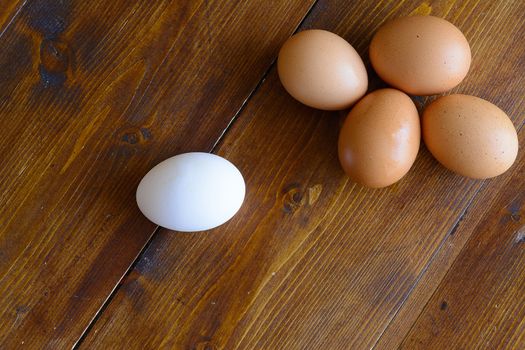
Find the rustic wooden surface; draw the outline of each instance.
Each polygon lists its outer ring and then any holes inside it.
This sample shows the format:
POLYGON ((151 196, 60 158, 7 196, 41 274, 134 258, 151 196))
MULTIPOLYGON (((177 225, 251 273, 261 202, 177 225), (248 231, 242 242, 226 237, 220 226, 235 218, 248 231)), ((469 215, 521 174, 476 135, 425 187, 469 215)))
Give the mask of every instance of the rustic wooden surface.
MULTIPOLYGON (((144 343, 148 348, 289 349, 352 349, 378 347, 395 348, 402 340, 445 274, 436 265, 448 267, 472 232, 457 229, 457 225, 480 189, 498 183, 498 179, 486 183, 464 179, 443 170, 423 148, 413 171, 401 183, 384 190, 368 190, 348 182, 337 164, 335 148, 339 120, 334 114, 311 110, 291 100, 283 90, 273 69, 268 78, 251 100, 221 143, 217 152, 237 164, 247 179, 248 193, 244 208, 229 224, 216 230, 198 235, 181 235, 161 229, 82 343, 84 348, 137 347, 144 343), (417 312, 399 320, 397 316, 409 314, 414 305, 417 312)), ((525 104, 521 97, 525 91, 519 72, 524 72, 525 51, 518 43, 523 40, 524 6, 519 2, 356 2, 319 0, 302 28, 316 27, 333 30, 350 41, 364 57, 372 33, 386 18, 414 13, 430 13, 448 18, 464 31, 472 46, 474 60, 471 73, 457 91, 478 95, 496 103, 507 111, 519 128, 523 124, 525 104)), ((373 78, 372 87, 382 85, 373 78)))
MULTIPOLYGON (((403 343, 403 349, 472 349, 476 348, 497 349, 505 348, 524 349, 525 345, 525 174, 525 153, 521 151, 521 156, 517 165, 512 172, 506 174, 499 179, 490 181, 477 197, 458 228, 457 233, 470 238, 437 290, 429 301, 403 343)), ((525 133, 521 131, 521 148, 525 147, 525 133)))
MULTIPOLYGON (((366 49, 375 29, 388 18, 417 13, 445 17, 462 29, 471 44, 474 59, 469 76, 455 91, 481 96, 504 108, 519 129, 525 120, 525 3, 521 1, 364 1, 330 0, 282 2, 166 2, 60 2, 28 1, 4 1, 7 10, 0 18, 2 29, 0 112, 3 123, 0 141, 0 348, 66 348, 75 345, 83 349, 301 349, 422 348, 519 347, 524 341, 523 177, 525 157, 504 176, 488 181, 473 181, 452 174, 435 162, 423 146, 413 169, 402 182, 383 190, 369 190, 349 182, 338 166, 336 146, 339 125, 345 113, 319 112, 296 103, 280 86, 274 67, 265 75, 280 46, 306 15, 300 29, 321 28, 336 32, 353 44, 368 64, 366 49), (168 156, 190 150, 210 150, 221 139, 214 151, 236 163, 245 176, 248 194, 242 209, 228 224, 208 232, 191 235, 159 230, 150 238, 155 228, 138 213, 133 196, 137 182, 149 167, 168 156)), ((372 89, 384 86, 369 68, 372 89)), ((429 99, 416 98, 419 108, 429 99)))
POLYGON ((281 44, 296 28, 312 4, 306 0, 269 3, 265 0, 244 2, 186 1, 66 1, 28 0, 20 3, 3 1, 0 62, 0 259, 0 349, 35 348, 61 349, 71 347, 79 338, 155 230, 155 226, 144 218, 136 208, 134 193, 139 180, 155 163, 176 153, 192 150, 209 151, 271 65, 281 44))

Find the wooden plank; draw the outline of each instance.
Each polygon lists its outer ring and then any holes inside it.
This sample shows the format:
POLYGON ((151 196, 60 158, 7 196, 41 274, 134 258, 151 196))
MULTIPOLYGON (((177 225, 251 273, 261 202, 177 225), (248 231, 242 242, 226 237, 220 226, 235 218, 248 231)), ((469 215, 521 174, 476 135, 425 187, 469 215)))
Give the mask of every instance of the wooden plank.
POLYGON ((23 8, 27 2, 27 0, 0 0, 0 7, 2 10, 0 13, 0 37, 5 33, 8 27, 12 24, 14 20, 20 13, 23 8))
MULTIPOLYGON (((491 182, 476 198, 457 233, 470 238, 457 259, 413 326, 401 347, 408 349, 525 349, 525 180, 525 154, 522 150, 518 164, 511 172, 491 182)), ((521 151, 525 146, 525 132, 521 131, 521 151)))
POLYGON ((27 3, 2 36, 0 99, 0 293, 0 348, 16 349, 22 346, 53 349, 72 347, 156 228, 141 215, 135 205, 134 194, 139 179, 157 162, 179 152, 210 149, 266 72, 282 43, 295 29, 313 1, 290 1, 278 3, 265 1, 236 2, 206 1, 61 1, 35 0, 27 3))
MULTIPOLYGON (((274 69, 219 146, 218 152, 238 165, 245 176, 248 191, 244 206, 233 220, 212 232, 188 235, 161 230, 122 285, 81 346, 86 349, 120 347, 212 349, 356 349, 373 347, 443 248, 457 220, 482 186, 482 182, 465 179, 446 171, 423 148, 413 169, 403 181, 387 189, 369 190, 349 182, 340 169, 336 152, 337 133, 341 119, 330 113, 312 110, 292 100, 283 90, 274 69)), ((524 120, 525 102, 521 97, 525 91, 522 77, 525 48, 517 43, 523 41, 524 5, 521 1, 455 2, 381 1, 373 4, 359 1, 320 1, 306 20, 304 28, 316 27, 335 31, 350 41, 364 57, 373 31, 387 18, 418 12, 446 17, 463 29, 471 44, 474 57, 471 74, 456 91, 478 95, 494 102, 507 111, 518 127, 524 120)), ((371 88, 383 85, 372 74, 371 88)), ((417 99, 420 106, 427 100, 417 99)))

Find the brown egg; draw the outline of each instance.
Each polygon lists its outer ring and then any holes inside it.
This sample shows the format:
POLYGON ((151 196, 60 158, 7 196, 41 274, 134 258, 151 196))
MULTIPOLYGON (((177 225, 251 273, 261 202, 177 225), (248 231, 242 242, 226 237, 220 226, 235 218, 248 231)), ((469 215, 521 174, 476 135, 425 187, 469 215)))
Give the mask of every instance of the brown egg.
POLYGON ((284 44, 279 53, 277 65, 280 79, 286 90, 297 100, 311 107, 326 110, 338 110, 348 108, 366 93, 368 82, 367 72, 360 56, 350 44, 342 38, 335 34, 324 30, 306 30, 290 37, 284 44))
POLYGON ((459 29, 444 19, 432 16, 413 16, 395 19, 384 24, 373 37, 369 50, 370 60, 377 74, 387 83, 410 94, 419 95, 429 95, 441 93, 453 88, 461 82, 468 72, 471 61, 471 53, 469 45, 465 37, 459 29))
POLYGON ((512 122, 503 111, 493 104, 478 97, 457 94, 439 98, 425 108, 422 120, 423 138, 427 147, 436 159, 447 168, 461 175, 477 179, 490 178, 501 174, 511 167, 516 158, 518 150, 518 140, 516 131, 512 122))
POLYGON ((400 180, 409 170, 415 161, 420 146, 420 122, 417 109, 410 97, 400 91, 393 89, 380 89, 369 94, 356 104, 346 118, 339 135, 338 149, 340 162, 343 168, 352 180, 367 186, 376 188, 388 186, 400 180))

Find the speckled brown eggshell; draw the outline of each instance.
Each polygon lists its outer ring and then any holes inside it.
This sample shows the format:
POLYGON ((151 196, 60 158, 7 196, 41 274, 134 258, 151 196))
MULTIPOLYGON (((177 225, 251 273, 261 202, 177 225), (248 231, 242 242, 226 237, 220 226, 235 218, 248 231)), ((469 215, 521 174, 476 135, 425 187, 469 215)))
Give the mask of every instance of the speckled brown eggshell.
POLYGON ((277 65, 279 77, 286 91, 300 102, 311 107, 324 110, 339 110, 348 108, 366 93, 368 82, 367 72, 360 56, 350 44, 338 35, 324 30, 306 30, 290 37, 284 44, 279 53, 277 65))
POLYGON ((369 50, 370 60, 377 74, 387 83, 410 94, 419 95, 429 95, 441 93, 451 89, 459 84, 467 74, 471 63, 471 54, 470 47, 465 37, 460 30, 451 23, 441 18, 430 16, 412 16, 395 19, 384 24, 377 32, 372 39, 369 50))
POLYGON ((420 122, 417 109, 411 98, 399 90, 391 89, 381 89, 368 94, 353 107, 343 124, 339 137, 338 146, 339 160, 344 170, 352 180, 366 186, 376 188, 389 186, 402 178, 409 170, 415 161, 420 145, 420 122))
POLYGON ((477 97, 466 95, 457 94, 442 97, 427 106, 423 113, 422 122, 423 138, 427 147, 436 159, 447 168, 461 175, 477 179, 490 178, 502 174, 511 167, 517 157, 518 147, 518 141, 516 129, 506 113, 492 103, 477 97))

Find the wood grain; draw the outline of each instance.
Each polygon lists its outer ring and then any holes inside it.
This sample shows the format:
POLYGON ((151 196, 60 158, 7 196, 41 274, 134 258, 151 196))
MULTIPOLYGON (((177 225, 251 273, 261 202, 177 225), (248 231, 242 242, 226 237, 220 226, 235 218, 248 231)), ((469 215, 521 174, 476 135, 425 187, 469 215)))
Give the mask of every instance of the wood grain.
POLYGON ((7 11, 19 8, 10 4, 0 21, 10 21, 0 36, 3 48, 0 55, 0 208, 0 349, 16 349, 21 347, 57 349, 72 347, 156 228, 141 215, 135 205, 134 192, 140 178, 157 162, 180 152, 192 150, 210 150, 223 131, 266 72, 284 39, 293 32, 311 5, 311 1, 290 1, 279 3, 263 1, 238 2, 202 1, 62 1, 35 0, 27 2, 15 16, 7 16, 7 11))
POLYGON ((0 38, 5 33, 7 29, 15 19, 16 19, 27 2, 27 0, 0 0, 0 7, 2 10, 0 13, 0 38))
MULTIPOLYGON (((474 203, 458 229, 458 234, 471 237, 468 242, 417 320, 400 348, 409 349, 525 349, 525 161, 525 153, 521 151, 521 157, 512 171, 492 181, 476 198, 474 203)), ((521 131, 521 150, 525 148, 525 132, 521 131)))
MULTIPOLYGON (((444 249, 450 237, 470 232, 455 232, 454 227, 484 183, 455 176, 438 165, 423 147, 413 169, 402 182, 386 189, 369 190, 349 182, 340 169, 335 152, 338 128, 343 115, 308 109, 293 100, 284 92, 273 69, 221 143, 218 152, 239 166, 247 182, 247 198, 241 211, 227 224, 213 231, 190 235, 161 230, 122 285, 81 346, 86 349, 127 348, 228 349, 365 349, 375 345, 444 249)), ((524 121, 525 101, 521 98, 525 92, 523 81, 525 49, 522 45, 525 5, 519 1, 449 1, 445 2, 389 1, 368 2, 319 0, 302 27, 332 30, 349 40, 364 57, 373 32, 385 19, 414 13, 433 14, 447 18, 460 27, 470 41, 474 57, 471 72, 465 81, 455 90, 483 97, 502 107, 519 127, 524 121)), ((423 288, 420 310, 441 279, 437 272, 423 288)), ((371 72, 371 89, 384 85, 371 72)), ((420 108, 428 99, 416 98, 420 108)))

